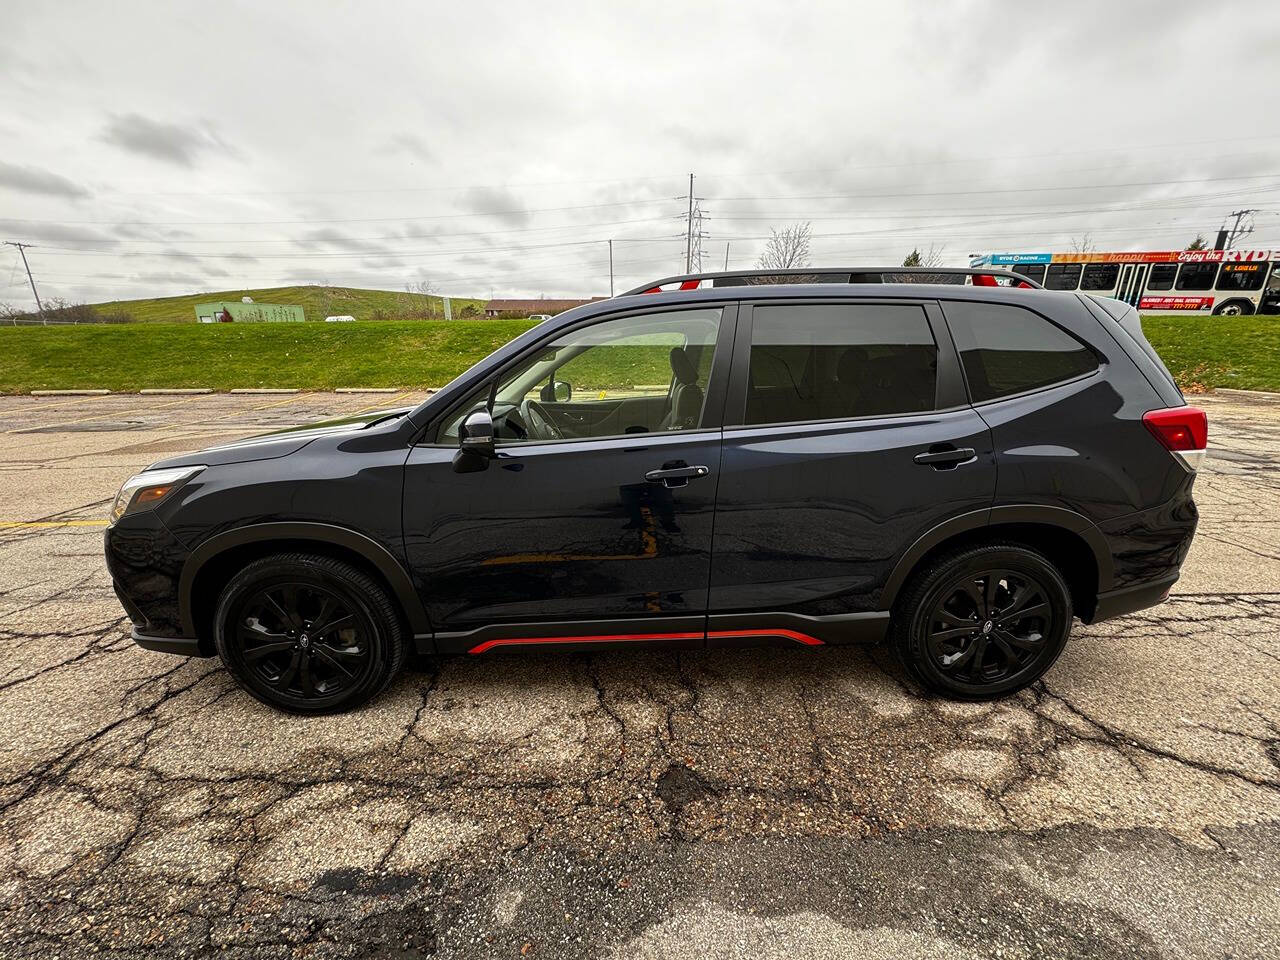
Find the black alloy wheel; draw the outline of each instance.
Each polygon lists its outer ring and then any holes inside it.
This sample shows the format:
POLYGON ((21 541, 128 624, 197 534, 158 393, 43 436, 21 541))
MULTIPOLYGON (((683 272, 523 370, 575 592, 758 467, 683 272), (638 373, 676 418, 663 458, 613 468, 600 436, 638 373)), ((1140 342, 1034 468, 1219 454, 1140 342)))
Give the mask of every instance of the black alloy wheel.
POLYGON ((241 659, 261 682, 282 693, 314 700, 331 697, 358 681, 371 662, 368 638, 373 628, 333 591, 306 582, 285 582, 265 587, 251 594, 241 607, 234 641, 241 659))
POLYGON ((1070 593, 1060 573, 1046 558, 1026 547, 1010 544, 975 548, 940 558, 915 577, 895 615, 895 633, 899 654, 910 673, 931 690, 966 699, 983 699, 1008 694, 1035 681, 1049 669, 1063 648, 1071 625, 1070 593))
POLYGON ((224 662, 241 686, 264 703, 296 712, 321 713, 348 709, 372 697, 387 684, 404 660, 406 648, 396 611, 384 589, 358 569, 331 558, 294 554, 265 558, 250 564, 225 587, 217 610, 217 646, 224 662))

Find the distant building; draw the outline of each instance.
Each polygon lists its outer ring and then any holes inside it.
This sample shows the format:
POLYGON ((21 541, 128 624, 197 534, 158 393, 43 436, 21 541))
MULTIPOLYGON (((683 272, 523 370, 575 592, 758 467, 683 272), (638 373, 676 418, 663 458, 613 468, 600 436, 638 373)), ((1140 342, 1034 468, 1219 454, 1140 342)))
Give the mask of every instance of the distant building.
POLYGON ((243 323, 293 322, 305 322, 304 310, 301 306, 247 302, 232 302, 220 301, 196 304, 195 309, 197 320, 202 323, 232 322, 243 323))
POLYGON ((545 315, 554 315, 582 305, 604 299, 600 296, 587 299, 563 300, 541 299, 495 299, 487 302, 484 309, 485 317, 495 317, 505 314, 517 314, 522 316, 545 315))

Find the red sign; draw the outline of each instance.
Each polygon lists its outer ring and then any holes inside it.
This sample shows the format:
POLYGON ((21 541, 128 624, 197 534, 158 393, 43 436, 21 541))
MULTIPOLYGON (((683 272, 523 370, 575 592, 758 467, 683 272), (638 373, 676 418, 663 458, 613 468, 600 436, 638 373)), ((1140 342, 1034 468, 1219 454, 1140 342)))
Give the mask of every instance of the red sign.
POLYGON ((1148 296, 1140 299, 1139 308, 1147 310, 1187 311, 1198 310, 1207 310, 1213 305, 1214 297, 1148 296))

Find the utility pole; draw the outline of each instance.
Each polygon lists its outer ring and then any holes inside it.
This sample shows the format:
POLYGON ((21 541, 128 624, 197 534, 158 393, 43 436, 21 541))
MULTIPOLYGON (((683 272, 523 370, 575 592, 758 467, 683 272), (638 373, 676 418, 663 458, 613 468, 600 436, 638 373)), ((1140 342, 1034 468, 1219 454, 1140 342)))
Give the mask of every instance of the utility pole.
POLYGON ((1237 238, 1253 232, 1252 223, 1242 229, 1241 222, 1247 216, 1251 216, 1259 211, 1253 207, 1232 212, 1226 216, 1235 218, 1234 224, 1228 234, 1225 244, 1225 249, 1231 249, 1237 238))
POLYGON ((38 308, 42 321, 42 325, 47 325, 47 318, 44 313, 43 309, 25 254, 25 249, 33 245, 18 242, 6 241, 5 245, 16 247, 19 251, 38 308))
POLYGON ((609 259, 610 287, 610 298, 614 298, 614 276, 613 253, 613 239, 608 239, 609 259))
POLYGON ((723 270, 728 271, 729 265, 729 258, 730 242, 727 241, 726 244, 724 264, 723 270))
POLYGON ((692 268, 693 221, 693 209, 694 199, 693 195, 694 181, 694 175, 692 172, 689 176, 688 205, 686 247, 686 265, 685 270, 686 274, 690 273, 692 268))

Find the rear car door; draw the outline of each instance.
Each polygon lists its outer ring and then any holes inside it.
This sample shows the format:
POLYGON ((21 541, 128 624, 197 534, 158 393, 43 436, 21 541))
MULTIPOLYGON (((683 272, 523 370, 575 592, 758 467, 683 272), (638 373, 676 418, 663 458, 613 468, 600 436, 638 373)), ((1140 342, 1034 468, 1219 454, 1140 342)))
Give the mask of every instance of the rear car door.
POLYGON ((490 384, 444 415, 434 441, 414 447, 406 465, 403 513, 407 559, 432 622, 439 652, 479 651, 518 643, 605 644, 649 641, 696 647, 703 643, 722 415, 736 311, 733 305, 651 308, 586 322, 533 347, 497 374, 492 403, 498 455, 482 472, 454 472, 459 421, 490 396, 490 384))
POLYGON ((894 563, 920 535, 948 518, 990 508, 996 481, 991 432, 967 401, 955 351, 937 305, 928 301, 850 299, 823 301, 763 301, 741 308, 724 434, 709 601, 708 642, 735 644, 742 635, 774 634, 805 643, 867 640, 882 634, 888 619, 879 602, 894 563))

